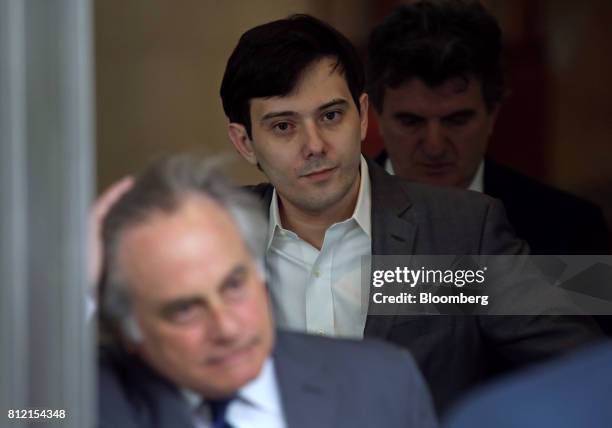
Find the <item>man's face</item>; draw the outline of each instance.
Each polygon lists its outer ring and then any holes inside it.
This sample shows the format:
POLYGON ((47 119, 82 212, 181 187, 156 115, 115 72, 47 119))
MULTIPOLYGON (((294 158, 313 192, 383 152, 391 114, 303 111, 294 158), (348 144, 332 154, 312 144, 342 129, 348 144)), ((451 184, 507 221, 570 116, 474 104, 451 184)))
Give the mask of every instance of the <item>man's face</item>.
POLYGON ((265 360, 270 354, 274 338, 272 321, 264 283, 256 264, 228 213, 214 202, 199 196, 190 196, 183 202, 178 210, 171 214, 157 213, 143 223, 127 230, 121 239, 118 252, 119 266, 129 287, 133 313, 141 332, 141 340, 134 344, 138 353, 154 369, 179 386, 191 389, 209 398, 220 398, 230 395, 258 375, 265 360))
MULTIPOLYGON (((324 57, 307 68, 294 91, 286 96, 252 99, 250 105, 252 128, 252 139, 243 139, 247 151, 239 150, 250 163, 258 163, 276 189, 284 205, 290 205, 302 211, 320 213, 356 195, 359 187, 359 168, 361 147, 367 128, 367 97, 364 93, 360 99, 362 115, 358 111, 343 75, 334 68, 336 60, 324 57)), ((230 137, 233 127, 242 127, 233 123, 230 127, 230 137)))
POLYGON ((480 82, 472 77, 467 80, 458 78, 448 80, 438 87, 431 88, 419 79, 411 79, 395 89, 387 88, 385 91, 382 112, 377 113, 382 137, 396 174, 416 181, 440 185, 468 187, 474 176, 485 153, 488 141, 494 125, 497 113, 497 107, 491 111, 487 110, 483 97, 480 82))

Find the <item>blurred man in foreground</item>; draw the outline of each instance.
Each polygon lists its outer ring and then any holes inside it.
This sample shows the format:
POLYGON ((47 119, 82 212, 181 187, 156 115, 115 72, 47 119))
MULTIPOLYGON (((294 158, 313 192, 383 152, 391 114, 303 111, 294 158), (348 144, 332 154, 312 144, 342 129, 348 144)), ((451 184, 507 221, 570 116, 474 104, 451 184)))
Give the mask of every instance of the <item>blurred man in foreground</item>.
POLYGON ((539 428, 544 427, 567 428, 609 428, 612 420, 612 406, 610 406, 610 397, 612 393, 612 345, 606 344, 574 354, 551 364, 541 366, 483 388, 466 400, 450 413, 446 428, 539 428))
POLYGON ((484 157, 505 91, 501 63, 502 43, 501 32, 497 21, 478 1, 462 0, 422 1, 399 7, 371 32, 369 47, 368 74, 368 92, 375 110, 386 151, 379 158, 389 172, 419 182, 470 189, 485 193, 501 200, 505 205, 509 220, 519 236, 529 242, 532 254, 605 254, 609 253, 607 228, 600 209, 588 202, 540 183, 484 157))
POLYGON ((106 265, 101 301, 101 317, 112 338, 112 345, 102 350, 99 382, 100 426, 107 427, 373 427, 431 427, 436 425, 429 394, 415 365, 408 353, 375 343, 357 343, 274 331, 262 267, 265 221, 260 216, 258 203, 226 182, 207 163, 187 157, 173 157, 155 166, 135 181, 133 187, 114 204, 105 220, 103 232, 106 265))

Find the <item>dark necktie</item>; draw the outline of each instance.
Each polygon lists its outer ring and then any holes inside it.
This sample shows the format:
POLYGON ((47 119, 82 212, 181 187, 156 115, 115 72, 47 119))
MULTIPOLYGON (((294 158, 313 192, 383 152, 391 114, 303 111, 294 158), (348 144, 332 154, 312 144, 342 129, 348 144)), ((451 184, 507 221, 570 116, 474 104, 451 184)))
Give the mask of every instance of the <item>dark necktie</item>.
POLYGON ((211 411, 212 423, 211 428, 234 428, 227 422, 226 417, 227 409, 233 398, 234 397, 229 398, 220 400, 207 400, 211 411))

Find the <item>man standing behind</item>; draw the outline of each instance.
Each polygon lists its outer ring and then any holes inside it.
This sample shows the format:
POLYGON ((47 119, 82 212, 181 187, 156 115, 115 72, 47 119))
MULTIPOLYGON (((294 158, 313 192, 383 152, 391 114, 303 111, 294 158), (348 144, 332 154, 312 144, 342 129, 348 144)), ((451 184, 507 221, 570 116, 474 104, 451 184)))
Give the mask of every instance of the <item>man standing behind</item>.
POLYGON ((386 150, 379 159, 389 172, 420 182, 465 188, 482 192, 502 200, 506 208, 509 220, 519 236, 527 241, 533 254, 608 254, 606 225, 600 209, 588 202, 544 185, 484 157, 505 90, 501 66, 502 39, 498 23, 478 1, 455 0, 435 1, 425 0, 399 7, 381 24, 373 30, 370 38, 368 68, 368 92, 376 113, 386 150))
POLYGON ((102 352, 99 377, 99 426, 128 428, 163 427, 191 428, 370 427, 436 427, 430 396, 419 372, 409 354, 380 343, 343 341, 274 331, 261 263, 266 223, 259 212, 259 202, 229 184, 207 162, 188 157, 173 157, 156 165, 135 181, 134 186, 113 205, 104 223, 104 244, 107 267, 101 301, 101 314, 115 344, 102 352))
MULTIPOLYGON (((269 286, 278 323, 285 328, 333 336, 378 337, 411 349, 429 384, 439 410, 486 375, 493 360, 507 369, 550 357, 598 338, 598 331, 589 320, 563 317, 533 317, 373 316, 370 306, 370 283, 361 280, 362 259, 371 255, 450 254, 526 254, 527 246, 515 237, 498 201, 474 192, 416 184, 394 177, 361 156, 360 149, 367 130, 368 97, 364 92, 363 68, 350 42, 330 26, 310 16, 299 15, 257 26, 243 34, 229 59, 221 87, 222 104, 229 119, 229 135, 237 151, 251 164, 260 168, 271 182, 254 187, 269 217, 266 245, 266 264, 270 273, 269 286)), ((369 278, 369 266, 364 266, 364 276, 369 278)))

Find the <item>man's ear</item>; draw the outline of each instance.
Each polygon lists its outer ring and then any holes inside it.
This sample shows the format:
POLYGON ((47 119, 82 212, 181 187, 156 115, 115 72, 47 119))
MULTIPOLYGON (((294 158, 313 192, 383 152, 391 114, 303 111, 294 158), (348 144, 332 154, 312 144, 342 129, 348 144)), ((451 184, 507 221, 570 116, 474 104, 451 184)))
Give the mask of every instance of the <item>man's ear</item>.
POLYGON ((228 127, 228 135, 233 144, 235 148, 246 161, 253 165, 257 165, 257 159, 255 154, 253 150, 252 142, 248 135, 248 134, 244 125, 237 123, 230 123, 228 127))
POLYGON ((369 102, 367 93, 363 93, 360 97, 359 101, 360 103, 360 114, 361 140, 362 142, 366 139, 368 124, 368 118, 369 112, 368 110, 369 106, 369 102))

